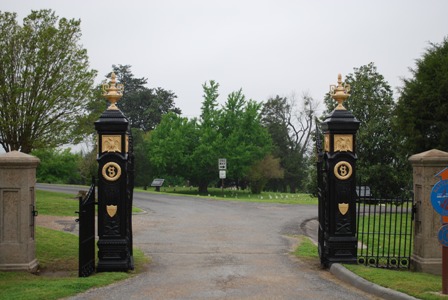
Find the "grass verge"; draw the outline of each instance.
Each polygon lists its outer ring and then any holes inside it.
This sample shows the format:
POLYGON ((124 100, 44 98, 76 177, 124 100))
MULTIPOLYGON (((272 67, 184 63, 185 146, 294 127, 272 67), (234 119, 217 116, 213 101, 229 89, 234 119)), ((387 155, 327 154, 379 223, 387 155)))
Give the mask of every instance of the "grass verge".
MULTIPOLYGON (((392 270, 369 267, 361 265, 343 265, 349 270, 359 276, 371 282, 390 289, 402 292, 417 298, 427 300, 448 299, 447 295, 441 295, 439 294, 442 289, 442 277, 425 273, 414 272, 405 270, 392 270)), ((310 260, 317 264, 319 260, 317 246, 312 243, 309 238, 303 236, 299 236, 299 244, 293 254, 304 260, 310 260)))
MULTIPOLYGON (((135 270, 128 272, 108 272, 98 273, 86 278, 78 278, 78 236, 72 234, 37 226, 35 235, 36 243, 36 257, 39 262, 39 273, 31 274, 27 272, 0 272, 0 300, 7 299, 58 299, 75 295, 94 287, 104 286, 120 280, 126 279, 140 273, 149 261, 140 249, 133 249, 135 270)), ((74 216, 79 204, 77 196, 72 194, 36 190, 36 205, 40 215, 65 216, 74 216)))
POLYGON ((57 231, 41 227, 36 227, 36 256, 40 264, 40 271, 38 275, 25 272, 0 272, 0 299, 22 299, 26 300, 35 299, 57 299, 74 295, 87 290, 93 287, 98 287, 108 285, 114 282, 131 277, 135 274, 139 273, 148 261, 140 250, 134 248, 134 262, 137 269, 131 272, 110 272, 98 273, 87 278, 79 278, 77 273, 78 263, 78 237, 72 234, 57 231))
POLYGON ((36 190, 36 205, 38 212, 42 215, 65 216, 76 216, 75 211, 78 211, 79 207, 79 203, 78 198, 76 194, 63 193, 59 192, 53 192, 38 190, 36 190))
MULTIPOLYGON (((77 195, 68 193, 54 192, 40 190, 36 190, 36 206, 38 213, 42 215, 63 216, 71 216, 76 217, 75 211, 79 210, 79 199, 77 195)), ((132 212, 134 213, 141 212, 144 211, 137 207, 133 207, 132 212)))
POLYGON ((212 199, 228 201, 250 202, 265 203, 294 204, 317 205, 318 203, 317 197, 313 197, 312 195, 303 193, 297 193, 293 194, 289 193, 284 193, 264 192, 258 195, 250 193, 248 190, 240 190, 224 189, 224 192, 219 188, 208 188, 208 195, 199 195, 197 189, 188 187, 162 187, 160 192, 155 192, 154 188, 150 188, 147 190, 140 188, 136 188, 135 191, 152 193, 175 194, 186 196, 202 197, 212 199))

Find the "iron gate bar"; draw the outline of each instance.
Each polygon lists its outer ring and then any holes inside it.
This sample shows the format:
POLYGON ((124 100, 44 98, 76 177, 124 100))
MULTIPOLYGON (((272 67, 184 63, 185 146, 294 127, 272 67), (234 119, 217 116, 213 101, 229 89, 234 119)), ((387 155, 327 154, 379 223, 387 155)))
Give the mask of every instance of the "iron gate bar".
POLYGON ((412 238, 413 230, 412 226, 413 208, 413 200, 405 197, 399 197, 392 199, 383 199, 375 198, 363 199, 358 196, 357 211, 357 233, 358 241, 362 244, 358 248, 358 263, 371 266, 387 268, 410 268, 410 258, 412 250, 412 238))
POLYGON ((92 178, 92 184, 88 192, 83 199, 82 195, 79 199, 79 219, 76 220, 79 222, 79 256, 78 277, 87 277, 95 272, 95 180, 92 178))

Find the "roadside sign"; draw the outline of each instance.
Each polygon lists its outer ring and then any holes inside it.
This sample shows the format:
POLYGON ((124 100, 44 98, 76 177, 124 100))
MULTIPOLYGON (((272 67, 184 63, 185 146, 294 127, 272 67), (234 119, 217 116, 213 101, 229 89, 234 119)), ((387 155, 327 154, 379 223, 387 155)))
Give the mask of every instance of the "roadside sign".
POLYGON ((440 229, 438 235, 438 239, 441 245, 445 247, 448 247, 448 225, 443 225, 440 229))
POLYGON ((151 184, 152 187, 161 187, 163 185, 164 181, 164 179, 154 179, 151 184))
POLYGON ((435 211, 441 215, 442 223, 443 224, 439 231, 438 235, 438 239, 442 247, 442 294, 448 294, 448 224, 446 224, 447 220, 448 212, 448 168, 447 167, 434 176, 439 178, 440 180, 433 186, 430 197, 431 199, 431 203, 435 211))
POLYGON ((220 170, 219 173, 219 178, 222 179, 226 179, 226 171, 224 170, 220 170))
POLYGON ((441 180, 436 183, 432 189, 431 194, 431 203, 435 211, 439 214, 443 216, 448 216, 448 180, 441 180))
POLYGON ((218 160, 218 164, 219 170, 226 170, 226 159, 224 158, 222 158, 218 160))

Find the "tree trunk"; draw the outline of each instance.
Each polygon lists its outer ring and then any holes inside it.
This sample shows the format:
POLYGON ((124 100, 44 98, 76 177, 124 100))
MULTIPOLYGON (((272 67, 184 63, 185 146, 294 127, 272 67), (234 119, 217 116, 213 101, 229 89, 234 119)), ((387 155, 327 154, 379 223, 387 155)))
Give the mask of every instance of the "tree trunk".
POLYGON ((290 191, 290 193, 296 193, 297 185, 297 183, 293 180, 292 179, 289 183, 290 191))
POLYGON ((199 183, 199 194, 202 195, 207 195, 208 193, 208 183, 204 183, 203 182, 199 183))

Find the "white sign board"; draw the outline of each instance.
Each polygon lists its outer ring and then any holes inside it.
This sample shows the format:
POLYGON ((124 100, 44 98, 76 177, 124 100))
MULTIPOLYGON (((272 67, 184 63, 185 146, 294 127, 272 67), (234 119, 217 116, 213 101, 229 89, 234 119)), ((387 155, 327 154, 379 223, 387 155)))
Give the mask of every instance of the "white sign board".
POLYGON ((226 171, 224 170, 220 170, 219 173, 219 178, 222 179, 226 179, 226 171))
POLYGON ((220 170, 226 170, 226 159, 224 158, 222 158, 218 160, 219 171, 220 170))

